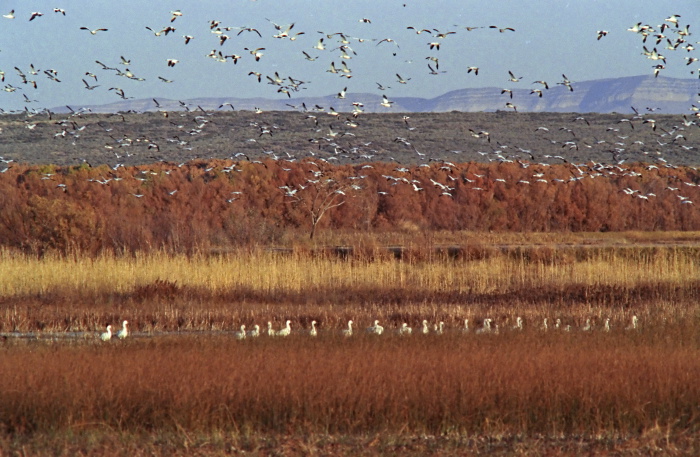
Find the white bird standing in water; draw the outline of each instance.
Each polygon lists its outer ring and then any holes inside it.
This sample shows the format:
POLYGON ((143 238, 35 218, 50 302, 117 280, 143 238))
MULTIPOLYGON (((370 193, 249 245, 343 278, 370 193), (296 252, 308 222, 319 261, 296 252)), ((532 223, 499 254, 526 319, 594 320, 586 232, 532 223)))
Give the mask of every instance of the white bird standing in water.
POLYGON ((373 334, 380 335, 383 333, 384 329, 383 327, 379 325, 379 320, 374 320, 374 325, 369 327, 366 329, 367 333, 373 334))
POLYGON ((422 323, 421 333, 424 334, 428 334, 429 332, 428 322, 427 320, 423 320, 422 323))
POLYGON ((313 337, 316 337, 317 335, 317 330, 315 326, 317 322, 314 319, 311 323, 311 327, 312 327, 309 332, 309 335, 313 337))
POLYGON ((291 333, 291 325, 290 327, 291 321, 287 319, 285 327, 276 332, 277 337, 278 336, 289 336, 291 333))
POLYGON ((353 322, 354 321, 350 320, 348 322, 348 328, 343 330, 342 332, 343 336, 348 337, 352 336, 353 332, 352 328, 353 322))
POLYGON ((521 331, 523 330, 523 321, 521 317, 517 317, 516 320, 516 325, 511 329, 521 331))
POLYGON ((125 339, 128 335, 128 328, 127 330, 128 321, 124 319, 122 329, 121 328, 117 334, 117 337, 120 339, 125 339))
POLYGON ((440 321, 435 327, 435 333, 439 334, 437 335, 442 335, 444 332, 444 322, 440 321))
POLYGON ((606 318, 603 331, 604 330, 606 332, 610 332, 611 328, 610 327, 610 319, 608 318, 606 318))
POLYGON ((247 332, 247 336, 249 337, 253 337, 254 338, 259 336, 260 334, 260 326, 256 324, 257 325, 254 325, 253 329, 247 332))
POLYGON ((276 334, 275 330, 272 327, 272 323, 269 321, 268 320, 267 327, 267 335, 270 336, 275 336, 276 334))
POLYGON ((109 341, 112 337, 112 326, 110 325, 108 325, 105 332, 100 335, 100 339, 103 341, 109 341))
POLYGON ((240 328, 240 330, 235 332, 234 335, 235 338, 239 340, 242 340, 246 338, 245 325, 241 325, 240 328))
POLYGON ((636 330, 638 327, 638 319, 636 315, 634 315, 633 314, 632 319, 630 326, 626 327, 626 330, 636 330))
POLYGON ((462 330, 463 333, 468 333, 470 331, 469 326, 469 319, 464 319, 464 328, 462 330))
POLYGON ((405 336, 407 335, 411 335, 412 333, 412 328, 407 326, 409 325, 408 324, 404 322, 398 331, 399 335, 405 336))
POLYGON ((592 329, 592 325, 589 317, 586 321, 586 324, 583 326, 582 331, 589 331, 592 329))
POLYGON ((485 319, 484 318, 483 327, 478 329, 476 332, 478 334, 490 333, 492 331, 491 324, 492 320, 489 318, 485 319))

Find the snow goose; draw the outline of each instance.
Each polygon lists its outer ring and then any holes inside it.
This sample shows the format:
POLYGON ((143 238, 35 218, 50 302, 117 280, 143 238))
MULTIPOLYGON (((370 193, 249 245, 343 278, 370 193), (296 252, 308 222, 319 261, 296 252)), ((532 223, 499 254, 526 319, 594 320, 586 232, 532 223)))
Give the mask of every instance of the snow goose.
POLYGON ((112 336, 112 326, 110 325, 108 325, 105 332, 100 335, 100 339, 103 341, 107 341, 111 340, 112 336))
POLYGON ((247 336, 249 337, 253 337, 254 338, 259 337, 260 333, 260 326, 256 324, 257 325, 254 325, 253 329, 247 332, 247 336))
POLYGON ((242 340, 246 338, 245 325, 241 325, 240 328, 240 330, 235 332, 234 335, 234 337, 238 340, 242 340))
POLYGON ((312 327, 309 332, 309 335, 313 337, 316 337, 317 335, 317 330, 315 326, 317 322, 314 319, 311 323, 311 327, 312 327))
POLYGON ((351 320, 349 320, 347 326, 348 324, 348 328, 347 329, 343 329, 342 332, 343 336, 348 337, 352 336, 353 335, 352 324, 353 326, 353 321, 351 320))
POLYGON ((404 322, 398 331, 399 335, 405 336, 413 334, 412 333, 412 328, 407 326, 409 325, 408 324, 404 322))
POLYGON ((374 320, 374 325, 369 327, 366 329, 367 333, 373 334, 380 335, 383 333, 384 329, 383 327, 379 325, 379 320, 374 320))
POLYGON ((122 324, 122 329, 118 330, 117 337, 120 339, 126 339, 129 333, 127 328, 128 322, 127 320, 124 320, 122 324))
POLYGON ((291 325, 290 327, 291 321, 287 319, 286 323, 285 327, 276 332, 277 337, 278 336, 289 336, 291 333, 291 325))

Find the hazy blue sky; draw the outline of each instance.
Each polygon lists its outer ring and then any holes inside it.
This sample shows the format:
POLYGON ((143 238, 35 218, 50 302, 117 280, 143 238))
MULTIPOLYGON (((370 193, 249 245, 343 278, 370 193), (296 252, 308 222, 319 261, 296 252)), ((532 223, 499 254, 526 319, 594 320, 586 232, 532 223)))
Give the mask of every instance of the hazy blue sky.
MULTIPOLYGON (((562 72, 573 81, 654 73, 652 67, 659 63, 642 55, 642 35, 626 30, 639 21, 655 28, 676 13, 682 28, 700 16, 699 0, 655 1, 624 0, 536 1, 395 0, 313 1, 289 0, 167 1, 104 0, 0 1, 0 16, 15 10, 15 19, 0 18, 0 70, 6 73, 2 86, 15 92, 0 91, 0 108, 5 110, 109 103, 120 99, 113 87, 122 89, 127 97, 142 98, 247 97, 288 98, 274 85, 266 83, 265 75, 289 76, 305 82, 292 97, 333 94, 342 90, 379 93, 377 83, 391 87, 384 92, 389 96, 435 96, 451 90, 468 87, 536 88, 531 82, 544 79, 553 85, 562 80, 562 72), (325 38, 326 50, 313 49, 320 37, 324 34, 344 32, 349 42, 351 60, 341 58, 339 37, 325 38), (211 20, 221 21, 219 27, 253 27, 263 35, 236 29, 222 32, 230 37, 222 46, 210 27, 211 20), (294 40, 273 38, 278 32, 271 22, 283 25, 295 24, 289 33, 305 32, 294 40), (206 56, 213 50, 242 56, 236 65, 230 58, 224 64, 206 56), (350 79, 327 72, 332 61, 339 69, 343 60, 353 73, 350 79), (408 30, 408 26, 456 33, 441 38, 408 30), (118 75, 115 70, 103 70, 95 61, 130 73, 144 82, 118 75), (37 89, 23 83, 15 67, 37 83, 37 89), (177 30, 157 37, 144 27, 158 31, 170 25, 177 30), (259 62, 245 48, 266 48, 259 62), (43 70, 55 69, 60 83, 49 79, 43 70), (518 84, 508 81, 508 71, 524 78, 518 84), (490 25, 515 28, 515 32, 490 29, 490 25), (480 67, 478 76, 466 73, 469 66, 480 67), (250 71, 262 72, 263 82, 259 84, 250 71), (109 29, 93 34, 79 27, 109 29), (597 30, 608 30, 608 35, 597 41, 597 30), (183 15, 170 22, 173 10, 180 10, 183 15), (440 49, 429 50, 429 42, 440 42, 440 49), (100 86, 89 91, 81 80, 100 86), (167 66, 167 58, 180 60, 174 67, 167 66), (439 69, 426 57, 438 57, 439 69), (29 21, 32 12, 40 12, 44 15, 29 21), (183 34, 195 37, 186 46, 183 34), (431 75, 427 63, 441 73, 431 75), (315 61, 306 60, 301 51, 307 52, 315 61), (65 15, 53 11, 54 7, 65 9, 65 15), (398 83, 396 72, 408 83, 398 83), (31 76, 30 63, 39 73, 31 76), (164 84, 158 76, 175 82, 164 84), (121 64, 121 55, 132 63, 121 64), (486 27, 469 31, 464 27, 486 27), (379 41, 390 37, 395 43, 379 41), (96 74, 96 81, 85 73, 96 74)), ((698 56, 698 51, 667 50, 665 39, 658 46, 650 35, 645 46, 650 50, 656 47, 667 59, 664 77, 697 78, 698 61, 687 67, 685 57, 698 56)), ((664 34, 672 40, 679 36, 669 28, 664 34)), ((695 45, 698 37, 692 34, 685 39, 695 45)))

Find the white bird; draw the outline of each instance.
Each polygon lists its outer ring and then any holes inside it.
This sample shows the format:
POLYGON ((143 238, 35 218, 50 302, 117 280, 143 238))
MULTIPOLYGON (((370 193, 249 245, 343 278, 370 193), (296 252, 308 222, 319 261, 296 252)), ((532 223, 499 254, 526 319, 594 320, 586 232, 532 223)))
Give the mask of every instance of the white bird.
POLYGON ((542 329, 545 331, 549 330, 548 329, 548 319, 546 318, 544 318, 542 329))
POLYGON ((105 28, 91 29, 87 28, 89 27, 80 27, 81 30, 85 30, 89 31, 92 35, 96 35, 98 32, 103 31, 107 31, 109 30, 105 28))
POLYGON ((241 340, 246 338, 245 325, 241 325, 240 328, 240 330, 235 332, 234 335, 234 336, 237 340, 241 340))
POLYGON ((391 107, 394 102, 389 100, 386 96, 387 95, 382 95, 383 99, 380 105, 387 108, 391 108, 391 107))
POLYGON ((517 317, 516 320, 516 325, 511 329, 522 331, 523 329, 523 322, 521 317, 517 317))
POLYGON ((604 330, 606 332, 610 332, 611 328, 610 327, 610 319, 608 318, 606 318, 603 331, 604 330))
POLYGON ((428 322, 427 320, 423 320, 422 323, 421 333, 424 334, 428 334, 429 332, 428 322))
POLYGON ((442 335, 444 332, 444 322, 440 321, 438 325, 436 325, 435 329, 435 333, 442 335))
POLYGON ((383 333, 384 329, 383 327, 379 325, 379 320, 374 320, 374 325, 367 328, 366 330, 368 333, 380 335, 383 333))
POLYGON ((398 331, 399 335, 411 335, 412 333, 412 328, 407 326, 409 325, 407 323, 403 323, 399 330, 398 331))
POLYGON ((110 325, 108 325, 106 331, 100 335, 100 339, 103 341, 109 341, 112 337, 112 326, 110 325))
POLYGON ((478 329, 476 332, 478 334, 490 333, 492 330, 491 325, 492 319, 489 318, 485 319, 484 318, 483 327, 478 329))
POLYGON ((311 329, 309 332, 309 335, 313 337, 317 336, 317 330, 315 326, 317 322, 314 319, 311 323, 312 328, 311 329))
POLYGON ((275 336, 276 334, 275 330, 272 327, 272 323, 269 321, 268 320, 267 327, 267 332, 268 336, 275 336))
POLYGON ((582 331, 589 331, 592 329, 592 325, 589 317, 586 321, 585 325, 583 326, 582 331))
POLYGON ((289 336, 291 333, 291 325, 290 327, 291 321, 287 319, 285 327, 276 332, 277 337, 278 336, 289 336))
POLYGON ((128 328, 127 330, 128 321, 124 320, 122 324, 122 329, 118 330, 117 337, 120 339, 125 339, 128 335, 128 328))
POLYGON ((258 324, 254 325, 253 330, 248 331, 247 334, 248 337, 252 337, 254 338, 259 337, 260 333, 260 328, 258 324))
POLYGON ((633 314, 632 319, 630 326, 626 327, 626 330, 636 330, 638 327, 638 319, 636 315, 634 315, 633 314))
POLYGON ((468 333, 470 331, 469 326, 469 319, 464 319, 464 328, 462 330, 463 333, 468 333))
POLYGON ((353 332, 352 328, 353 322, 354 321, 350 320, 348 322, 348 328, 343 330, 342 332, 343 336, 348 337, 352 336, 353 332))
POLYGON ((14 19, 15 17, 14 12, 15 14, 15 10, 13 9, 7 14, 3 15, 4 18, 10 19, 14 19))

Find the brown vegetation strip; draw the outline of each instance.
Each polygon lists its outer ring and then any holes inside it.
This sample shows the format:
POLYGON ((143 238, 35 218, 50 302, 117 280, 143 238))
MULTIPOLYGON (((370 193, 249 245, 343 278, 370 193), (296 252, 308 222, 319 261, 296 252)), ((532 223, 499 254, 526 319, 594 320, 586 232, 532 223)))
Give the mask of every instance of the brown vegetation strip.
POLYGON ((677 335, 655 330, 609 334, 510 332, 492 336, 459 335, 374 338, 370 336, 269 339, 239 342, 223 337, 184 337, 118 342, 109 345, 45 346, 6 345, 0 358, 0 408, 4 432, 19 435, 42 431, 61 431, 96 427, 131 432, 176 431, 181 427, 191 433, 217 430, 230 432, 351 434, 383 432, 392 433, 547 434, 634 434, 658 425, 677 431, 697 432, 700 425, 700 361, 698 329, 684 326, 677 335))

